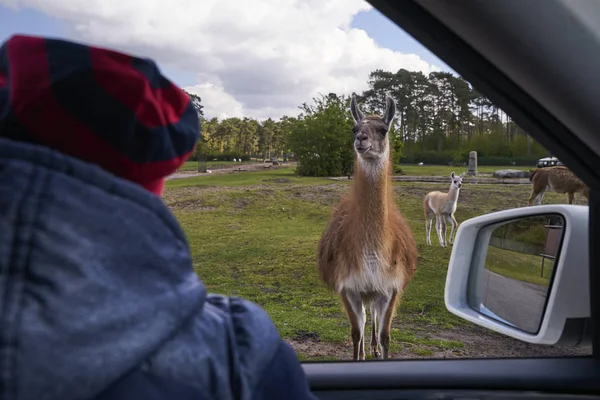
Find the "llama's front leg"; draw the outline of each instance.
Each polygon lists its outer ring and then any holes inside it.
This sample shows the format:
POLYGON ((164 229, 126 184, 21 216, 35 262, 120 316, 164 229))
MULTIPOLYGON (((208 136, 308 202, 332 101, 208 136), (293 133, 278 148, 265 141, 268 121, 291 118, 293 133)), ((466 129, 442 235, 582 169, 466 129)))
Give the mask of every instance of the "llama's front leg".
POLYGON ((430 215, 426 217, 426 243, 427 245, 431 245, 430 233, 431 231, 433 219, 433 215, 430 215))
POLYGON ((389 355, 390 335, 392 321, 399 296, 398 295, 398 291, 394 290, 388 294, 378 294, 376 298, 373 301, 379 317, 378 335, 383 359, 388 359, 389 355))
POLYGON ((568 204, 573 204, 574 199, 575 195, 573 192, 569 192, 568 195, 568 204))
POLYGON ((442 247, 446 247, 446 243, 447 229, 446 231, 447 226, 445 218, 442 216, 441 220, 440 218, 441 229, 442 247))
POLYGON ((542 200, 544 196, 545 192, 545 190, 541 191, 537 197, 536 201, 537 205, 541 205, 542 204, 542 200))
POLYGON ((442 217, 438 215, 436 215, 436 230, 439 242, 442 247, 444 246, 443 244, 441 228, 442 221, 442 217))
POLYGON ((373 301, 370 308, 371 314, 372 325, 371 346, 371 354, 374 358, 378 359, 381 357, 381 353, 379 351, 379 346, 377 332, 378 325, 378 321, 377 308, 375 302, 373 301))
POLYGON ((537 205, 541 205, 542 203, 543 198, 546 192, 550 189, 549 186, 547 186, 542 190, 541 190, 537 198, 537 205))
POLYGON ((449 241, 449 244, 452 245, 454 240, 454 235, 456 228, 458 225, 458 224, 454 216, 455 215, 449 215, 447 219, 451 224, 451 229, 449 241))
POLYGON ((364 339, 364 331, 366 320, 366 311, 360 294, 352 291, 343 291, 342 296, 343 302, 349 318, 351 327, 351 335, 353 343, 353 360, 365 360, 364 339))
MULTIPOLYGON (((532 187, 532 191, 528 200, 528 206, 531 206, 532 204, 535 199, 537 203, 538 198, 541 196, 541 192, 536 191, 536 189, 532 187)), ((539 201, 538 204, 539 206, 539 201)), ((541 203, 541 200, 540 201, 541 203)))

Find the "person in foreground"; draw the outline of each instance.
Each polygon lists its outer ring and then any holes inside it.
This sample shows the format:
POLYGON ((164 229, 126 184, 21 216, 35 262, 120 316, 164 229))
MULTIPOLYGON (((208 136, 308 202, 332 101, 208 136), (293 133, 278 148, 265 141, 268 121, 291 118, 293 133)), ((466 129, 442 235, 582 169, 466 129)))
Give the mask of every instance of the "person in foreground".
POLYGON ((314 399, 295 352, 282 340, 268 315, 259 306, 238 298, 209 294, 194 272, 190 252, 183 231, 160 197, 166 176, 175 171, 193 151, 199 135, 199 118, 187 95, 161 75, 154 62, 107 50, 61 40, 15 35, 0 46, 0 398, 10 400, 157 399, 314 399))

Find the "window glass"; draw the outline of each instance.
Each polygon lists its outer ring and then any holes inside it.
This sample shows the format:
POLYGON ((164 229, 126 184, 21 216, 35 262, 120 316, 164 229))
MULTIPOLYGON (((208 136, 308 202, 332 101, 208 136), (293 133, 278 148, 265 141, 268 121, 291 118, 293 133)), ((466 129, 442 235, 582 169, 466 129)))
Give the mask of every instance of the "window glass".
MULTIPOLYGON (((538 167, 545 169, 561 163, 506 114, 431 53, 362 0, 280 2, 271 0, 140 2, 120 1, 107 9, 103 1, 65 0, 46 5, 17 0, 0 6, 0 39, 4 40, 16 32, 57 36, 95 43, 154 58, 166 74, 189 93, 201 115, 202 137, 192 158, 168 180, 163 198, 185 230, 198 274, 210 292, 239 296, 256 302, 268 312, 282 335, 304 361, 352 360, 353 352, 350 322, 339 295, 328 289, 317 268, 319 245, 340 199, 359 183, 365 187, 353 196, 372 196, 383 184, 393 192, 393 201, 413 233, 397 232, 396 243, 411 234, 416 242, 415 260, 417 269, 401 296, 391 323, 389 357, 396 359, 566 356, 592 353, 590 347, 542 346, 520 342, 469 323, 449 313, 444 305, 444 288, 451 246, 441 247, 433 222, 430 246, 426 242, 425 195, 436 190, 436 207, 452 206, 443 195, 452 189, 452 174, 463 175, 454 215, 458 224, 470 218, 500 210, 527 206, 533 188, 544 193, 542 204, 568 203, 568 194, 547 190, 547 178, 530 182, 530 173, 538 167), (387 159, 393 178, 369 187, 367 177, 357 178, 355 139, 364 131, 356 128, 350 105, 353 92, 364 115, 376 114, 364 150, 387 159), (388 127, 386 95, 390 95, 397 107, 388 127), (469 171, 474 151, 477 158, 475 175, 469 171), (389 140, 388 154, 380 147, 389 140)), ((374 277, 386 256, 366 249, 360 265, 348 265, 347 260, 356 260, 357 249, 374 245, 364 232, 386 228, 376 220, 378 203, 374 199, 371 207, 345 207, 341 219, 356 219, 353 246, 336 239, 335 233, 326 238, 329 282, 347 269, 363 268, 363 276, 372 279, 374 287, 390 288, 390 281, 374 277)), ((514 259, 499 248, 491 256, 491 271, 519 284, 548 285, 552 268, 552 258, 514 259)), ((364 338, 366 358, 371 358, 371 307, 367 305, 364 338)), ((360 287, 360 277, 349 276, 344 287, 360 287)), ((573 203, 588 204, 579 188, 573 203)), ((565 185, 577 185, 577 177, 564 175, 565 185)), ((351 316, 360 319, 360 304, 351 316)), ((519 237, 536 234, 523 230, 519 237)), ((493 237, 500 242, 504 231, 493 237)), ((381 315, 386 305, 376 306, 381 315)))

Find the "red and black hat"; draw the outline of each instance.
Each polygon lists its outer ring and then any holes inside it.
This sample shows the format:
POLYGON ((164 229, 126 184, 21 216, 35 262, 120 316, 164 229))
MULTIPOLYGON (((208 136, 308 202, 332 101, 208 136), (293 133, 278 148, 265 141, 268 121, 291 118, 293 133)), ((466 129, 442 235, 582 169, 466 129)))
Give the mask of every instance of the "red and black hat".
POLYGON ((16 35, 8 39, 0 48, 0 136, 43 145, 69 155, 100 166, 118 176, 135 182, 160 196, 164 183, 164 178, 174 172, 192 153, 199 137, 200 127, 199 116, 188 95, 162 75, 154 62, 150 59, 138 58, 118 52, 57 39, 16 35))

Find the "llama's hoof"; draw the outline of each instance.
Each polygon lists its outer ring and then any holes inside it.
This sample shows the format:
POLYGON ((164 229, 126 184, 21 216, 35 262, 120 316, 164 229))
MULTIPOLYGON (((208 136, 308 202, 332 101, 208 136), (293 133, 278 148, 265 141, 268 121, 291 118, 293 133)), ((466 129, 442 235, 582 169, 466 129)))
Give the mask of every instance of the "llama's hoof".
POLYGON ((376 359, 381 359, 381 354, 379 352, 375 351, 376 352, 373 352, 372 356, 376 359))

